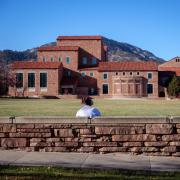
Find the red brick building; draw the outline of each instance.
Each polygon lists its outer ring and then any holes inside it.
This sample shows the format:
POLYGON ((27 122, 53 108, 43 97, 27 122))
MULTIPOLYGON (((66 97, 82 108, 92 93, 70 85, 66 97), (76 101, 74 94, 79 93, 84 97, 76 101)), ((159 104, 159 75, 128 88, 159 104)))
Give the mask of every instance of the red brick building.
POLYGON ((107 47, 103 44, 101 36, 58 36, 56 46, 45 46, 38 48, 38 58, 37 62, 15 62, 12 66, 13 70, 16 75, 16 79, 17 81, 16 86, 9 88, 9 96, 48 96, 71 95, 76 95, 80 96, 87 95, 97 95, 103 97, 111 97, 115 96, 124 97, 159 97, 159 79, 158 64, 152 61, 148 62, 108 62, 107 57, 107 47))

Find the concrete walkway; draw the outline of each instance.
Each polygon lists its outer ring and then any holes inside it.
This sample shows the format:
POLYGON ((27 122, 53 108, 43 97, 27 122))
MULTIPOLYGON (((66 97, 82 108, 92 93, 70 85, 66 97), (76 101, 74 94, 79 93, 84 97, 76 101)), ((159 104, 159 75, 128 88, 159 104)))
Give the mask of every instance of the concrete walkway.
POLYGON ((62 167, 85 168, 91 168, 114 169, 119 169, 134 170, 157 171, 180 171, 180 157, 162 157, 152 156, 132 155, 119 153, 103 154, 99 154, 77 153, 72 153, 50 152, 36 152, 14 151, 9 151, 0 151, 0 165, 25 166, 57 166, 62 167))

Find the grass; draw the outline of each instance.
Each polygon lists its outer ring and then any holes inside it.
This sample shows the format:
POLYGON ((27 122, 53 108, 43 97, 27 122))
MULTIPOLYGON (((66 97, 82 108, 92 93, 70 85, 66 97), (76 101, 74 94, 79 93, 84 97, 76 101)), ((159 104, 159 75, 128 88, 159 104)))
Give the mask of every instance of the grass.
POLYGON ((152 172, 139 171, 135 171, 113 170, 102 170, 84 169, 80 169, 49 167, 26 167, 0 166, 0 180, 17 180, 15 179, 22 180, 27 179, 42 180, 57 179, 55 180, 61 179, 61 180, 65 179, 82 180, 96 180, 94 179, 101 180, 107 179, 114 180, 112 179, 119 180, 179 180, 180 178, 180 172, 156 172, 152 173, 152 172))
MULTIPOLYGON (((134 100, 102 99, 95 99, 94 102, 95 106, 101 110, 103 116, 180 116, 180 100, 134 100)), ((40 115, 49 116, 75 116, 77 110, 81 107, 80 100, 76 99, 70 100, 71 99, 66 100, 62 99, 6 99, 0 98, 0 116, 42 116, 40 115)))

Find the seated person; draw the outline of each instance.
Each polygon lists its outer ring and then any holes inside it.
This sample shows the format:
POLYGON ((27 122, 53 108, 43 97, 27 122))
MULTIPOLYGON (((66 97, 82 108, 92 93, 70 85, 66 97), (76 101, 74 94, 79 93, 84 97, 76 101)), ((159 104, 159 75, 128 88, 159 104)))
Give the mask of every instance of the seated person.
POLYGON ((101 115, 100 111, 96 108, 95 107, 91 107, 93 104, 92 98, 90 97, 86 97, 82 98, 82 104, 85 104, 81 109, 77 111, 76 116, 77 117, 83 117, 94 118, 98 116, 102 116, 101 115))

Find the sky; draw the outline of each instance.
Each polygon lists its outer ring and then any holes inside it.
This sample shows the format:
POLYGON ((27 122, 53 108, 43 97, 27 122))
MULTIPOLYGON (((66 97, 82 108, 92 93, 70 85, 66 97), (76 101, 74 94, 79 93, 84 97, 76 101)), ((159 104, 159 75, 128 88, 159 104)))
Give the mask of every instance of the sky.
POLYGON ((8 49, 20 51, 33 48, 56 40, 57 36, 62 35, 101 35, 114 40, 128 43, 149 51, 162 58, 168 60, 176 56, 180 56, 180 0, 0 0, 0 50, 8 49))

